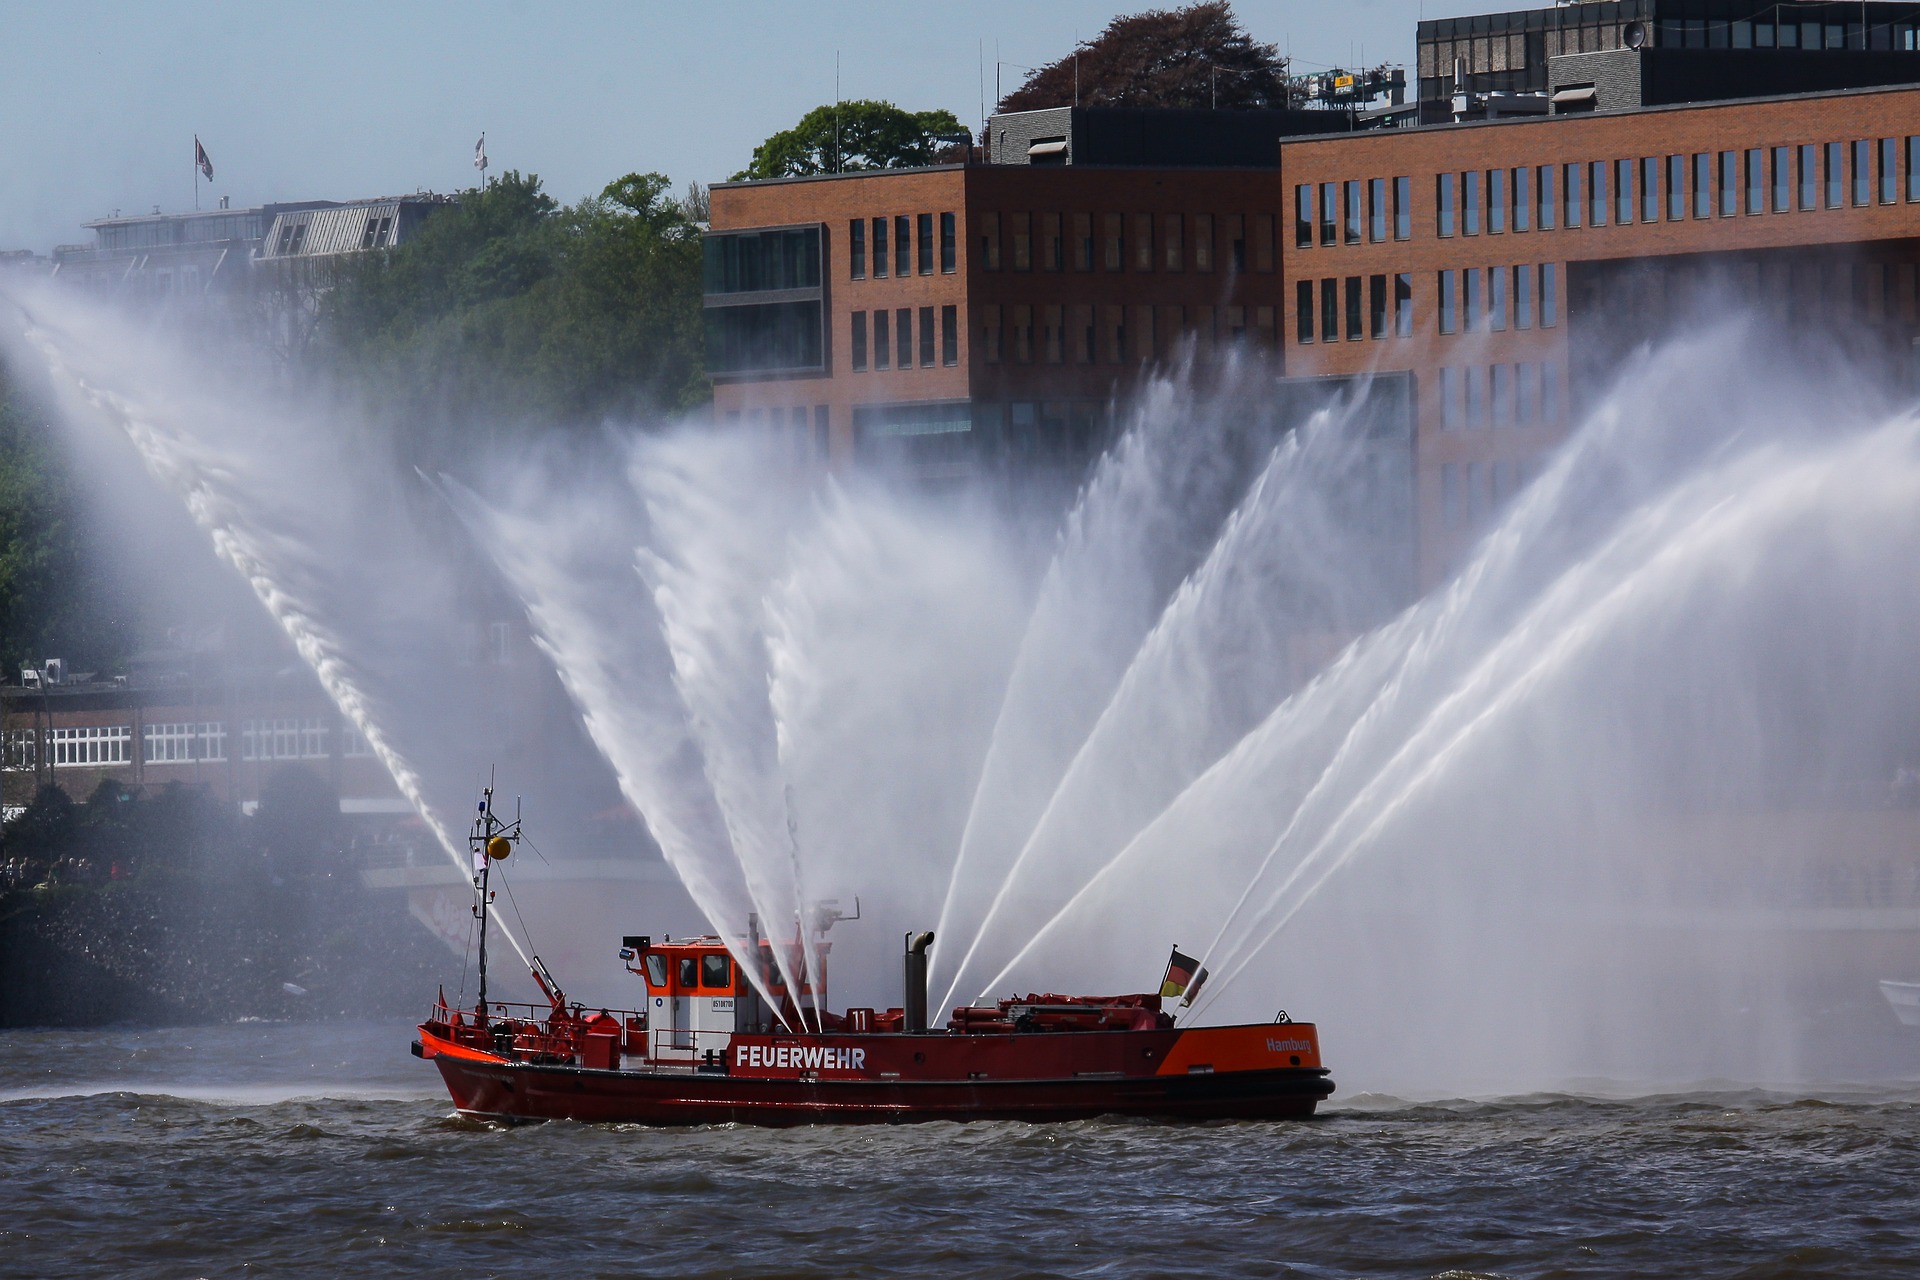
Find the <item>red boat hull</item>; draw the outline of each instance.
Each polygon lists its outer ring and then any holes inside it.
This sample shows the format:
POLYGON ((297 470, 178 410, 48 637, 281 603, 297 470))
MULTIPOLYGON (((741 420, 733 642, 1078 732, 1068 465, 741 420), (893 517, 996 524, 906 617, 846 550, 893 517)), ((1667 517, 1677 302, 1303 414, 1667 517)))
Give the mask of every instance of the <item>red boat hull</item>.
POLYGON ((736 1123, 760 1126, 986 1120, 1063 1121, 1113 1115, 1188 1120, 1306 1118, 1333 1089, 1310 1026, 1295 1026, 981 1037, 948 1035, 892 1036, 848 1041, 869 1047, 875 1071, 810 1071, 758 1063, 773 1042, 755 1042, 734 1050, 743 1067, 696 1071, 678 1067, 598 1071, 570 1063, 536 1063, 456 1048, 428 1035, 421 1051, 438 1065, 456 1106, 465 1115, 505 1121, 564 1120, 673 1126, 736 1123), (1278 1031, 1287 1036, 1277 1064, 1263 1048, 1278 1031), (878 1068, 891 1064, 904 1068, 881 1079, 878 1068))

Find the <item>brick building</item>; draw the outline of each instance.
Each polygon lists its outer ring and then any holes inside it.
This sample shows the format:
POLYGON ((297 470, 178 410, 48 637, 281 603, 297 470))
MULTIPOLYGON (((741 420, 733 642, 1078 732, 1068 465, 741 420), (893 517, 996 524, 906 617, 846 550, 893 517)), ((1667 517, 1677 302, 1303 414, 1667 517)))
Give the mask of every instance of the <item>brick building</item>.
MULTIPOLYGON (((1586 96, 1539 89, 1524 110, 1415 128, 1283 130, 1270 166, 1125 166, 1049 150, 1030 120, 996 117, 989 134, 1007 162, 715 186, 712 197, 707 313, 717 416, 777 425, 804 459, 906 458, 922 476, 1085 456, 1105 432, 1108 408, 1137 377, 1191 350, 1200 366, 1231 345, 1265 356, 1285 381, 1404 373, 1415 582, 1437 583, 1566 431, 1619 355, 1708 297, 1746 302, 1786 323, 1815 312, 1907 377, 1915 333, 1915 237, 1920 234, 1920 89, 1909 85, 1608 109, 1586 96), (1019 124, 1026 147, 1001 147, 1000 121, 1019 124)), ((1887 78, 1885 57, 1911 57, 1913 5, 1852 6, 1865 63, 1857 75, 1871 84, 1887 78)), ((1575 4, 1579 20, 1652 22, 1653 45, 1691 51, 1685 5, 1575 4)), ((1764 47, 1709 45, 1700 52, 1760 58, 1778 53, 1778 24, 1764 47)), ((1564 83, 1592 53, 1557 56, 1542 83, 1564 83)), ((1188 127, 1204 131, 1212 113, 1191 112, 1188 127)), ((1760 46, 1751 16, 1741 39, 1760 46)))

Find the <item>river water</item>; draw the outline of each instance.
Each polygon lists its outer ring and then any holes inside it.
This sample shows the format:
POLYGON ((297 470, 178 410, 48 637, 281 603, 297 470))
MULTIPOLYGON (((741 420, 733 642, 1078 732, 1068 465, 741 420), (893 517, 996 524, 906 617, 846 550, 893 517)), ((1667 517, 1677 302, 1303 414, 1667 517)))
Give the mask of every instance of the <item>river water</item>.
POLYGON ((686 1277, 1001 1276, 1916 1276, 1920 1265, 1920 1085, 1783 1091, 1720 1089, 1421 1102, 1340 1094, 1315 1122, 1181 1126, 1117 1121, 850 1129, 664 1131, 565 1124, 504 1128, 456 1119, 431 1067, 408 1056, 406 1026, 254 1024, 166 1030, 14 1031, 0 1037, 0 1276, 663 1276, 686 1277))

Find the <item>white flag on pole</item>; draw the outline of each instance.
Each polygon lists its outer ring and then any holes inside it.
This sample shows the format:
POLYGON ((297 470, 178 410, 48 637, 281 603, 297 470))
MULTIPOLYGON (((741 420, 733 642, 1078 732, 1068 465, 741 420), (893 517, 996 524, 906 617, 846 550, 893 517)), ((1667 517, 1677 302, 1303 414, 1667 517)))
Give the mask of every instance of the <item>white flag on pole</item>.
POLYGON ((483 132, 476 144, 473 163, 475 168, 484 172, 488 164, 488 160, 485 150, 485 136, 483 132))

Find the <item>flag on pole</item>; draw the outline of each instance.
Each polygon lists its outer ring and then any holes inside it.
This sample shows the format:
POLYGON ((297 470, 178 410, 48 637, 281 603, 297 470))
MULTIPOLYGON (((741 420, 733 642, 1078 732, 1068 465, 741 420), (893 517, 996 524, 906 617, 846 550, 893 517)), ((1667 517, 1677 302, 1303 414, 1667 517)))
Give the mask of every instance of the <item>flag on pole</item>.
POLYGON ((214 177, 214 168, 207 152, 195 134, 194 143, 194 164, 209 181, 214 177))
POLYGON ((473 163, 475 168, 484 172, 488 164, 488 160, 485 150, 485 135, 483 131, 475 146, 473 163))
POLYGON ((1206 971, 1198 968, 1198 961, 1182 953, 1176 946, 1172 952, 1160 991, 1162 998, 1177 998, 1191 991, 1197 993, 1200 983, 1205 981, 1206 971))

